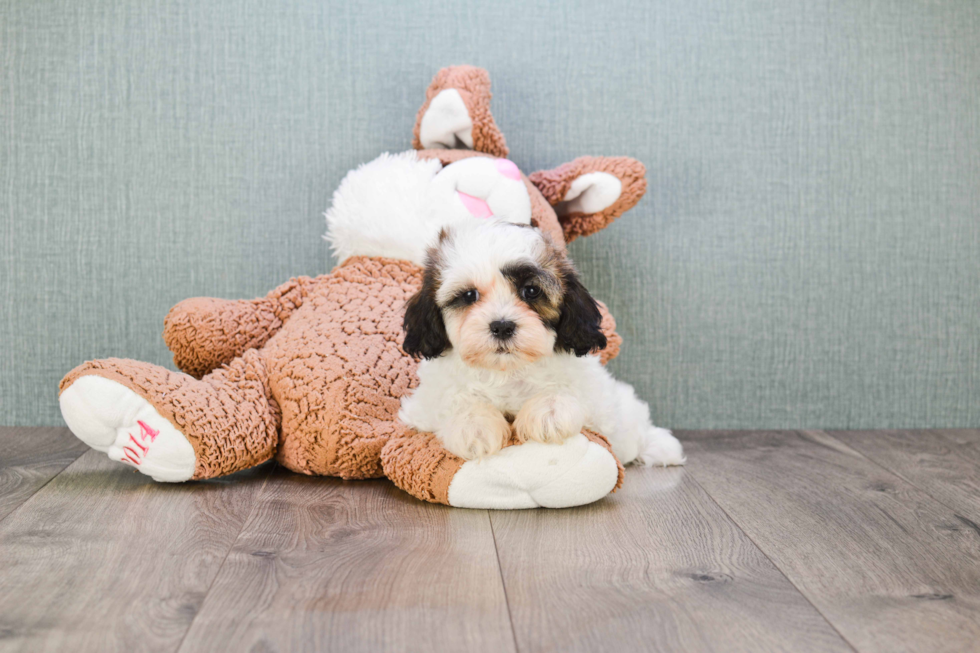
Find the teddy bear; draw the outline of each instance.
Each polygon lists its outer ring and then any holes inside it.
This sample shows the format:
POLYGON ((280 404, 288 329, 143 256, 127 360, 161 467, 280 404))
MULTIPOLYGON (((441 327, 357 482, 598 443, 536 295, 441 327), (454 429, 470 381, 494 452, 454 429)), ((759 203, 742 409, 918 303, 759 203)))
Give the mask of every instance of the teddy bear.
MULTIPOLYGON (((444 226, 490 216, 539 228, 560 246, 603 229, 638 202, 646 188, 644 165, 628 157, 582 157, 556 168, 525 175, 508 157, 508 147, 490 112, 490 80, 485 69, 459 66, 442 69, 433 79, 416 120, 412 151, 383 155, 347 174, 334 194, 327 216, 327 237, 340 264, 327 275, 293 278, 261 298, 250 300, 195 298, 180 302, 166 315, 163 334, 179 372, 145 362, 113 358, 86 362, 69 372, 60 383, 59 403, 70 430, 87 445, 163 483, 202 480, 230 474, 273 459, 294 472, 354 479, 387 477, 399 488, 424 501, 471 508, 567 507, 594 502, 620 487, 624 466, 636 452, 615 452, 603 435, 585 430, 560 444, 520 443, 515 438, 492 457, 464 461, 445 450, 433 434, 413 432, 396 420, 401 398, 417 386, 416 361, 402 350, 404 305, 420 286, 426 248, 444 226)), ((600 302, 608 345, 600 354, 604 362, 617 355, 621 342, 611 315, 600 302)))

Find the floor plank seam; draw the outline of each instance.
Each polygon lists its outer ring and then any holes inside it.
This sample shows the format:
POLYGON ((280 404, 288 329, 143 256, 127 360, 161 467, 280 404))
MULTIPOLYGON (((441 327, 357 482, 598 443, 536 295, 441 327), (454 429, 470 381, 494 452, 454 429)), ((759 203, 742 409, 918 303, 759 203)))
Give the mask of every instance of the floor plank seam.
POLYGON ((496 538, 491 512, 488 509, 486 512, 491 531, 494 548, 498 566, 498 573, 500 577, 501 585, 505 599, 505 605, 507 609, 508 619, 510 624, 515 653, 519 653, 520 649, 518 643, 516 635, 516 629, 514 624, 508 595, 500 558, 499 549, 496 538))
POLYGON ((839 443, 867 461, 901 480, 950 510, 958 519, 960 516, 958 510, 930 492, 929 490, 922 487, 895 470, 891 469, 871 456, 850 446, 846 443, 834 436, 832 431, 820 431, 821 433, 839 443))
POLYGON ((688 469, 685 471, 690 475, 692 480, 733 524, 743 534, 783 577, 824 620, 833 631, 837 633, 841 640, 855 652, 860 653, 857 648, 813 602, 800 587, 789 578, 785 572, 755 540, 708 490, 698 481, 695 473, 688 469))
POLYGON ((77 463, 80 458, 89 451, 81 451, 75 458, 35 490, 32 494, 6 515, 0 518, 0 524, 21 510, 37 496, 44 488, 72 466, 77 463))
MULTIPOLYGON (((189 623, 174 652, 179 653, 183 646, 188 635, 192 629, 193 625, 203 610, 208 597, 226 562, 252 517, 257 506, 257 501, 253 501, 253 503, 237 534, 230 544, 223 558, 206 590, 196 613, 189 623)), ((279 464, 276 462, 271 465, 260 487, 256 490, 255 497, 258 497, 264 490, 279 464)))

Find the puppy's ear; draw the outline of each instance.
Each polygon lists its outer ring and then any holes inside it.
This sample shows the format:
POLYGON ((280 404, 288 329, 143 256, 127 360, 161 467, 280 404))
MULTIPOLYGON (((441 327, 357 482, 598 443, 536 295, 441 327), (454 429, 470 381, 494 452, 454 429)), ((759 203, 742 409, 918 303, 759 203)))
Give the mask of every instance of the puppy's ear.
POLYGON ((406 334, 403 345, 404 351, 411 356, 429 359, 435 358, 451 347, 440 309, 435 298, 438 285, 437 275, 430 266, 425 269, 422 288, 408 300, 403 325, 406 334))
POLYGON ((607 340, 601 329, 602 316, 596 301, 582 285, 573 269, 569 265, 564 271, 565 292, 556 329, 555 351, 572 352, 579 357, 602 350, 607 346, 607 340))

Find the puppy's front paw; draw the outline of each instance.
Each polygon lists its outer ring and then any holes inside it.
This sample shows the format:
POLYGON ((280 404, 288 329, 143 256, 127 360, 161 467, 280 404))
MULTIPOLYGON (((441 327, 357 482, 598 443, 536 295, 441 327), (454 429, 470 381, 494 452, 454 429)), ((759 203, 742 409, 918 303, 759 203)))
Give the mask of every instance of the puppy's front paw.
POLYGON ((466 460, 470 460, 487 456, 499 451, 510 437, 511 432, 510 425, 500 411, 488 404, 480 404, 472 408, 467 414, 456 419, 447 428, 439 429, 436 433, 445 448, 452 453, 466 460))
POLYGON ((572 436, 580 433, 584 425, 584 412, 577 401, 571 396, 559 394, 536 395, 526 402, 519 412, 514 423, 515 430, 520 441, 525 442, 529 440, 545 443, 559 443, 572 436))

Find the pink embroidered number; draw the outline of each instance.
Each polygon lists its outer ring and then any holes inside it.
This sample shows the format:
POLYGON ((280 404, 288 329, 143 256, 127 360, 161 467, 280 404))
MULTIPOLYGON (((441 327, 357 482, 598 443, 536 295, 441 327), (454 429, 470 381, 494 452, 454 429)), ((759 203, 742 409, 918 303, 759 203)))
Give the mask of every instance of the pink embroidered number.
POLYGON ((148 453, 149 447, 144 445, 149 437, 149 442, 151 445, 159 434, 159 431, 154 429, 141 420, 137 420, 140 427, 139 441, 131 432, 129 436, 130 441, 135 447, 127 445, 123 447, 124 455, 122 461, 128 462, 137 467, 142 463, 144 456, 148 453))

